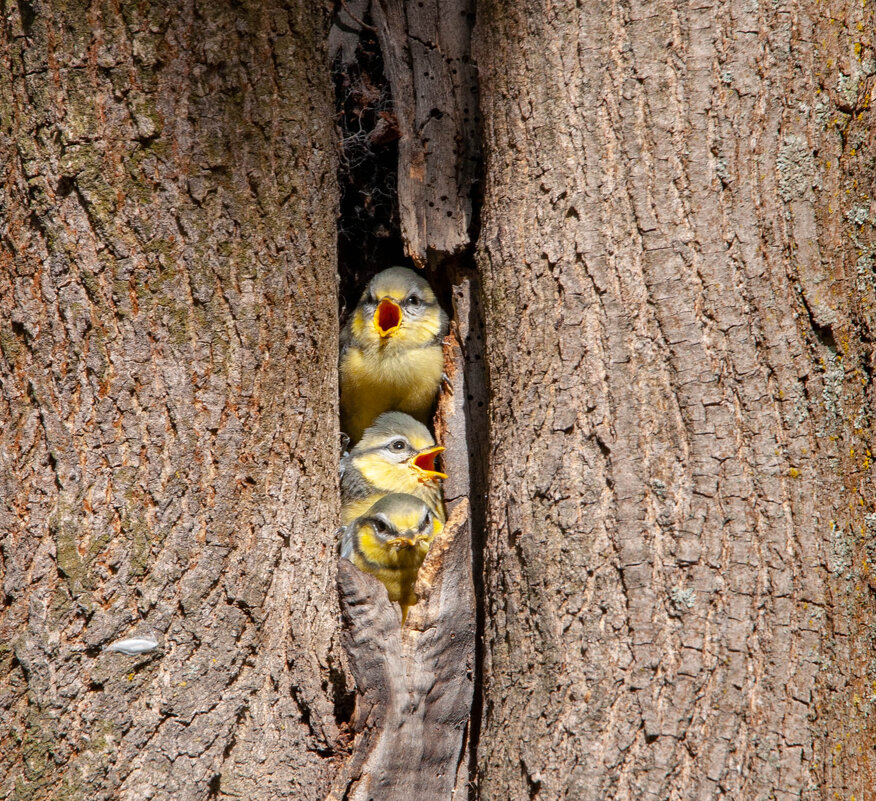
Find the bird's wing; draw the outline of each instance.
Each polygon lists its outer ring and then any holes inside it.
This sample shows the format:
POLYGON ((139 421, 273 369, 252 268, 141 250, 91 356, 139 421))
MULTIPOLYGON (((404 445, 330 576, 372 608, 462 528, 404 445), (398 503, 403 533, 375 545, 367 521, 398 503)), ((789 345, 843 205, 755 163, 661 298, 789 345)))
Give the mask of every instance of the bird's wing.
POLYGON ((339 340, 339 354, 342 359, 346 351, 350 346, 352 342, 352 314, 350 318, 340 331, 339 340))
POLYGON ((359 469, 357 469, 350 459, 342 469, 341 476, 341 488, 342 504, 363 500, 376 494, 375 500, 384 494, 368 482, 359 469))
POLYGON ((352 524, 338 529, 338 534, 340 535, 339 544, 339 554, 340 558, 351 559, 353 552, 353 528, 352 524))

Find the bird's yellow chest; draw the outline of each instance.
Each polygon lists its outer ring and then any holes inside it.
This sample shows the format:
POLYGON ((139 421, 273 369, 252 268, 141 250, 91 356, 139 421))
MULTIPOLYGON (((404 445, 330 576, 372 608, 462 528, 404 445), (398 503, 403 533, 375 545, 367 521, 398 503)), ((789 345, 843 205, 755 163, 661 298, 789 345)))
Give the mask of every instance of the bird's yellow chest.
POLYGON ((356 441, 377 416, 386 411, 401 411, 409 414, 423 422, 427 422, 443 371, 443 357, 441 345, 437 344, 429 347, 392 351, 376 349, 368 350, 352 347, 347 350, 341 364, 341 400, 344 430, 356 441))
POLYGON ((381 389, 384 395, 393 396, 399 400, 404 401, 422 394, 431 396, 436 391, 443 367, 443 357, 441 345, 409 350, 383 351, 379 350, 367 351, 357 348, 350 348, 341 366, 343 384, 354 391, 358 388, 365 390, 381 389))
POLYGON ((353 554, 353 563, 362 570, 370 573, 380 580, 386 587, 390 601, 410 601, 413 585, 416 580, 417 572, 424 559, 429 547, 429 543, 418 543, 416 547, 399 549, 389 547, 367 532, 361 536, 359 543, 359 552, 353 554))

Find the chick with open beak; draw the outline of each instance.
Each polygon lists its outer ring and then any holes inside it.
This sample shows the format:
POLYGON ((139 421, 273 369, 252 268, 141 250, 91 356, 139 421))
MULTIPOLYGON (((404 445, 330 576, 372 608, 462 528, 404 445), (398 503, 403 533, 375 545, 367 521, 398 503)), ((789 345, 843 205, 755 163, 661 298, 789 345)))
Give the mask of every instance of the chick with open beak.
POLYGON ((410 606, 418 601, 414 590, 417 574, 434 538, 444 527, 424 501, 409 494, 395 493, 381 498, 361 516, 350 522, 342 531, 340 546, 340 556, 349 560, 362 571, 374 575, 387 589, 390 600, 400 604, 403 626, 410 606))
POLYGON ((387 412, 380 415, 364 433, 360 441, 341 461, 341 522, 345 525, 366 512, 381 497, 396 492, 411 494, 422 499, 443 524, 445 516, 441 482, 448 477, 436 467, 435 460, 444 448, 436 445, 431 433, 422 423, 401 412, 387 412))
POLYGON ((365 430, 383 412, 395 410, 407 413, 423 423, 429 421, 443 372, 442 341, 447 332, 448 320, 428 282, 409 268, 395 267, 380 272, 370 281, 357 306, 341 333, 340 373, 341 427, 354 443, 360 440, 365 430))

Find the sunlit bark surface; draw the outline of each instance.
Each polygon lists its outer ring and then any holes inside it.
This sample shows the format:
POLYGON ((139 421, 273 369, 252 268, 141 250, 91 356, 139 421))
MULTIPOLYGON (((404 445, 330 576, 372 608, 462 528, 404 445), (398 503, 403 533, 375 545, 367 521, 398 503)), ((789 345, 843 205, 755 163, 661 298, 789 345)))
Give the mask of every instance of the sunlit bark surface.
POLYGON ((872 652, 876 535, 870 459, 874 302, 873 12, 859 2, 811 3, 483 3, 475 36, 484 122, 485 190, 479 258, 484 281, 488 368, 491 387, 483 727, 479 743, 479 786, 482 799, 710 799, 873 798, 876 664, 872 652))
POLYGON ((20 799, 322 798, 335 774, 335 703, 345 693, 335 637, 338 618, 332 545, 337 516, 335 181, 333 107, 323 54, 326 20, 310 3, 28 3, 0 5, 0 511, 2 591, 0 598, 0 797, 20 799), (160 647, 138 658, 101 650, 114 639, 154 632, 160 647))

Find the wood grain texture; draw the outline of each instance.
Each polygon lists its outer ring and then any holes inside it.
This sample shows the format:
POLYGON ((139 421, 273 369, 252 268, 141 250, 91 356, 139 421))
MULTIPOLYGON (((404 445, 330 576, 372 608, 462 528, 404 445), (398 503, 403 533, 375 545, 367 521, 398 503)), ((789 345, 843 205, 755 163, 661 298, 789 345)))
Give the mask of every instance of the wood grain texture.
POLYGON ((872 526, 873 284, 873 11, 859 3, 656 3, 482 3, 473 47, 480 71, 486 167, 479 263, 483 272, 490 392, 490 422, 483 725, 478 760, 481 799, 769 799, 874 798, 873 631, 872 526))
POLYGON ((334 775, 337 728, 334 707, 341 685, 332 532, 337 516, 336 170, 329 81, 322 52, 327 20, 311 3, 217 4, 201 0, 184 3, 4 3, 0 17, 0 508, 2 595, 0 631, 0 797, 19 799, 321 798, 334 775), (112 639, 155 631, 161 647, 137 659, 100 650, 112 639))
POLYGON ((399 143, 398 201, 401 230, 406 252, 419 267, 461 252, 470 244, 469 231, 472 220, 472 189, 479 159, 477 73, 470 56, 470 40, 475 7, 472 0, 377 0, 370 6, 381 44, 386 72, 391 84, 395 112, 401 137, 399 143))

